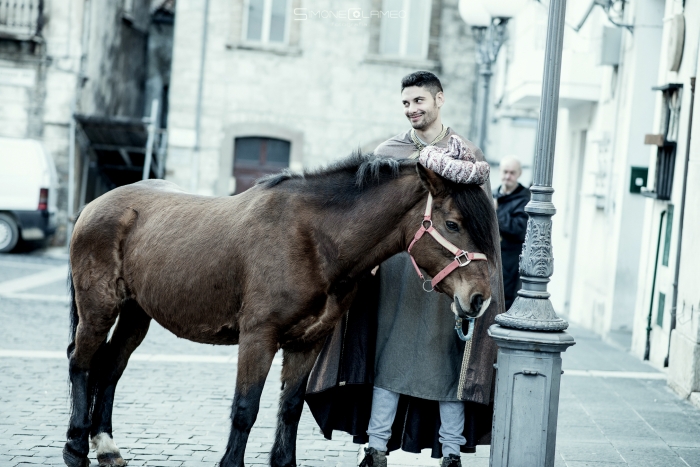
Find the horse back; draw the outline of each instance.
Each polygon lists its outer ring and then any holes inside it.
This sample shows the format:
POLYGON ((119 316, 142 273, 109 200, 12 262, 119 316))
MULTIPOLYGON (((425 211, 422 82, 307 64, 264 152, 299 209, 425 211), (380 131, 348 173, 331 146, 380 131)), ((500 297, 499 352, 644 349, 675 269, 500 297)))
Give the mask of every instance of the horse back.
POLYGON ((235 343, 242 328, 258 326, 275 318, 274 309, 310 300, 308 292, 298 292, 298 287, 321 287, 313 252, 309 252, 309 240, 300 237, 303 227, 297 224, 303 207, 294 208, 295 198, 275 196, 273 192, 255 187, 238 196, 217 198, 187 194, 172 183, 158 180, 141 182, 113 190, 87 205, 76 224, 71 246, 71 261, 76 287, 85 291, 97 285, 103 300, 118 302, 133 298, 154 319, 180 337, 206 343, 235 343), (269 315, 245 313, 246 303, 268 308, 269 315))

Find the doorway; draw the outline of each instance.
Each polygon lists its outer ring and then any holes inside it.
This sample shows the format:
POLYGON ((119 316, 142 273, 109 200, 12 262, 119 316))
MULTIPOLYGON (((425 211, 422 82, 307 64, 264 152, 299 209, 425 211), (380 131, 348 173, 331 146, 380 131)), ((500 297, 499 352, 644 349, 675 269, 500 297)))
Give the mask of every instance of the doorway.
POLYGON ((275 138, 259 137, 240 137, 235 139, 233 173, 235 180, 235 188, 233 194, 241 193, 254 185, 256 180, 266 175, 277 173, 289 167, 291 145, 290 141, 275 138))

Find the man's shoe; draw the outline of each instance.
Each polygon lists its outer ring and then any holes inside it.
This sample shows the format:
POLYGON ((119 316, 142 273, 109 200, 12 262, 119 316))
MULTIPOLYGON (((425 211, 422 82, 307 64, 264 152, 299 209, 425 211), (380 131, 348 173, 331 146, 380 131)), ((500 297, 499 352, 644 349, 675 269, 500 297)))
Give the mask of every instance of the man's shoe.
POLYGON ((452 454, 450 454, 449 457, 443 457, 441 464, 441 467, 462 467, 461 460, 460 456, 452 454))
POLYGON ((387 467, 386 452, 382 451, 378 451, 374 448, 365 448, 366 455, 362 461, 359 465, 359 467, 387 467))

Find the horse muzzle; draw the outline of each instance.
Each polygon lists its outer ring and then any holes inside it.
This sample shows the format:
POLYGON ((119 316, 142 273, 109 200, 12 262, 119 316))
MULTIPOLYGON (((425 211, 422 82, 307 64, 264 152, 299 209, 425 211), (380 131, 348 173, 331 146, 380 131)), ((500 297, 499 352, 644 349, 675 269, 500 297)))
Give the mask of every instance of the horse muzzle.
POLYGON ((464 319, 471 318, 477 318, 483 315, 490 304, 491 298, 485 299, 482 294, 476 293, 471 295, 469 305, 465 307, 463 304, 461 299, 456 295, 454 296, 453 311, 457 317, 464 319))

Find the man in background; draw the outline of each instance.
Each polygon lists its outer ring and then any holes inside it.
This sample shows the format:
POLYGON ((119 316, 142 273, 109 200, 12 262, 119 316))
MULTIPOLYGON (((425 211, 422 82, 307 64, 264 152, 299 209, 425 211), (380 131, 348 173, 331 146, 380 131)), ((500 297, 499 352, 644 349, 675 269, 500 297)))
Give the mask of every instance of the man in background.
POLYGON ((511 155, 503 159, 500 163, 501 185, 492 193, 496 204, 500 235, 505 307, 507 311, 513 303, 520 285, 519 270, 519 258, 525 238, 528 216, 524 209, 530 198, 530 191, 519 183, 518 180, 522 173, 521 161, 511 155))

